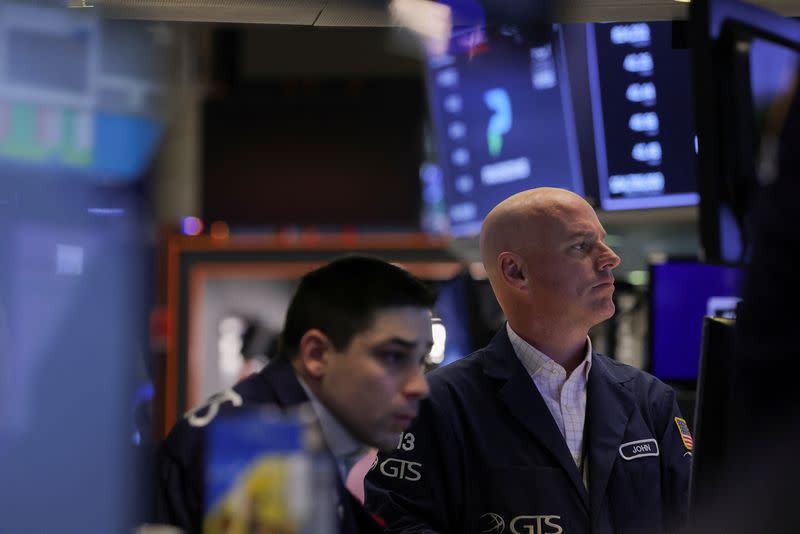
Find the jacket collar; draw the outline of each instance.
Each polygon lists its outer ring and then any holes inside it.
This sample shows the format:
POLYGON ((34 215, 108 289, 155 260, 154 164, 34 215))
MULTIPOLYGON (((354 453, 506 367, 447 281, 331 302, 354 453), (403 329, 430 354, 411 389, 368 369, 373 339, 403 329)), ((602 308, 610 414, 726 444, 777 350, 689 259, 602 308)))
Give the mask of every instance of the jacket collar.
POLYGON ((271 362, 263 369, 259 372, 258 377, 265 385, 264 391, 273 391, 278 405, 282 408, 288 408, 309 401, 309 399, 298 380, 290 361, 287 359, 279 359, 271 362))

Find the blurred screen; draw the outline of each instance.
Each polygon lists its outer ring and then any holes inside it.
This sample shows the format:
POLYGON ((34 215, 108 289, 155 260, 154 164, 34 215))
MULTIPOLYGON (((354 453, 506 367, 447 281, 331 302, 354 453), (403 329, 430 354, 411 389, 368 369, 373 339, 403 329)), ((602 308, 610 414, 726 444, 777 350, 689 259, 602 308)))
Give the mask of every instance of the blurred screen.
POLYGON ((143 230, 145 219, 141 192, 125 189, 107 191, 17 169, 12 176, 8 164, 1 167, 4 205, 0 209, 0 305, 5 322, 0 353, 0 467, 4 481, 0 496, 6 510, 0 520, 0 531, 122 531, 134 514, 130 496, 136 486, 131 463, 135 432, 133 383, 145 357, 148 249, 143 230))
POLYGON ((800 65, 800 52, 777 43, 758 38, 751 40, 749 51, 750 79, 755 115, 758 119, 757 124, 760 132, 768 127, 767 120, 768 115, 778 99, 784 99, 790 96, 797 82, 798 72, 800 65))
POLYGON ((122 182, 140 177, 152 157, 162 131, 161 117, 166 112, 168 67, 173 38, 166 27, 118 21, 104 21, 75 10, 44 8, 11 3, 0 3, 0 103, 0 159, 45 166, 56 169, 79 170, 84 178, 105 182, 122 182))
POLYGON ((506 35, 489 28, 487 39, 466 51, 429 58, 427 75, 430 106, 435 126, 438 160, 441 170, 451 235, 456 236, 476 235, 484 217, 497 203, 516 192, 536 186, 562 187, 584 194, 577 152, 566 65, 562 57, 563 42, 560 27, 554 25, 547 41, 532 47, 512 32, 506 35))
POLYGON ((765 185, 774 182, 778 173, 778 144, 788 110, 800 82, 800 50, 789 48, 777 43, 755 37, 750 43, 749 54, 749 73, 752 98, 756 148, 755 171, 760 184, 765 185))
POLYGON ((739 115, 738 127, 742 129, 733 133, 737 143, 735 147, 726 147, 728 156, 736 151, 736 158, 731 157, 730 165, 735 165, 735 175, 738 181, 733 189, 736 195, 735 203, 728 196, 720 203, 716 220, 719 236, 719 259, 726 263, 749 263, 752 253, 751 233, 753 200, 758 194, 758 188, 773 183, 778 176, 778 157, 779 141, 785 115, 796 88, 800 63, 800 52, 769 40, 745 36, 736 43, 748 42, 747 51, 742 57, 743 61, 734 73, 735 87, 740 92, 739 97, 743 102, 750 101, 752 111, 739 115), (742 145, 747 146, 746 152, 742 145))
POLYGON ((752 220, 751 209, 759 187, 774 183, 778 174, 778 153, 782 122, 795 91, 800 65, 800 52, 767 39, 755 38, 750 40, 742 67, 735 72, 736 85, 743 93, 750 91, 751 112, 741 114, 739 125, 744 131, 733 134, 738 136, 737 153, 744 143, 749 149, 745 153, 738 153, 736 159, 731 158, 731 165, 737 165, 736 173, 739 181, 736 187, 737 202, 723 201, 718 209, 718 220, 720 251, 720 259, 727 263, 750 263, 753 244, 750 239, 752 220), (741 87, 742 81, 747 85, 746 89, 741 87))
POLYGON ((30 4, 0 3, 0 348, 0 470, 2 474, 0 532, 128 532, 135 517, 136 470, 133 465, 134 449, 142 436, 135 420, 137 405, 136 380, 147 380, 147 313, 150 303, 151 238, 148 233, 149 215, 145 177, 157 147, 166 114, 169 66, 175 42, 170 29, 163 25, 103 21, 91 10, 38 7, 30 4))
POLYGON ((741 295, 742 271, 736 267, 709 265, 691 261, 675 261, 651 266, 650 292, 650 324, 651 372, 657 377, 666 381, 691 381, 697 379, 703 319, 704 315, 735 319, 735 311, 741 295))

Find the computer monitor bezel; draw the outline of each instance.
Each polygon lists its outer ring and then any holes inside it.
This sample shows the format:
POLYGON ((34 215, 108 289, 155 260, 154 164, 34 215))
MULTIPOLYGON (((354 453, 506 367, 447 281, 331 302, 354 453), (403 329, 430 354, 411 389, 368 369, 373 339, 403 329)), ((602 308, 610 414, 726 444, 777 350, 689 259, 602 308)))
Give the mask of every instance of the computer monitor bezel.
POLYGON ((753 248, 749 233, 749 212, 759 186, 755 173, 755 128, 752 113, 725 113, 731 110, 753 110, 753 97, 749 73, 749 45, 753 39, 762 39, 800 52, 800 23, 751 5, 731 0, 697 0, 690 5, 691 54, 694 83, 694 110, 698 138, 697 179, 700 196, 699 223, 702 259, 706 262, 733 265, 746 264, 753 248), (727 243, 720 227, 720 215, 724 213, 739 231, 739 247, 727 243))

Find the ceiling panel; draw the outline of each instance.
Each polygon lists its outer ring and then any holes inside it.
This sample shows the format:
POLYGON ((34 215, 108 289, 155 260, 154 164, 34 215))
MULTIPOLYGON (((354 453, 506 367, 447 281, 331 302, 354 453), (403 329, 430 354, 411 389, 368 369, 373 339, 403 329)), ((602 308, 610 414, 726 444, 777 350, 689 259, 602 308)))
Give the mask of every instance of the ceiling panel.
POLYGON ((315 24, 317 26, 340 27, 379 27, 391 25, 387 12, 386 6, 387 2, 379 0, 329 0, 324 10, 315 24))
MULTIPOLYGON (((384 8, 386 0, 69 0, 75 5, 91 5, 103 9, 111 16, 123 18, 186 21, 228 22, 336 27, 377 27, 390 25, 384 8)), ((687 15, 687 4, 669 0, 562 0, 557 3, 556 22, 651 20, 685 19, 687 15)), ((753 3, 788 16, 800 16, 800 0, 760 0, 753 3)))
POLYGON ((313 25, 325 8, 326 0, 86 0, 88 4, 104 11, 109 17, 154 20, 213 22, 230 23, 252 23, 286 25, 313 25))

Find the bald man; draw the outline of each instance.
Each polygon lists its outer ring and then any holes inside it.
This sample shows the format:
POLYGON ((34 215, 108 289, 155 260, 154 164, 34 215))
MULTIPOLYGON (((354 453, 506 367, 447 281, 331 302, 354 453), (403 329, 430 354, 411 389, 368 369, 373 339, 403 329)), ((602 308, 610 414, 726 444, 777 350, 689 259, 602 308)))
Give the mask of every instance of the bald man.
POLYGON ((417 419, 401 439, 395 452, 380 455, 366 479, 366 507, 386 522, 388 532, 459 534, 480 533, 509 534, 610 534, 665 532, 678 527, 685 519, 692 440, 670 388, 646 373, 594 352, 587 331, 613 315, 614 270, 621 260, 605 242, 606 234, 592 207, 577 195, 562 189, 538 188, 511 196, 493 209, 483 223, 480 240, 481 256, 493 289, 508 321, 488 346, 455 363, 429 374, 430 396, 422 405, 417 419))

